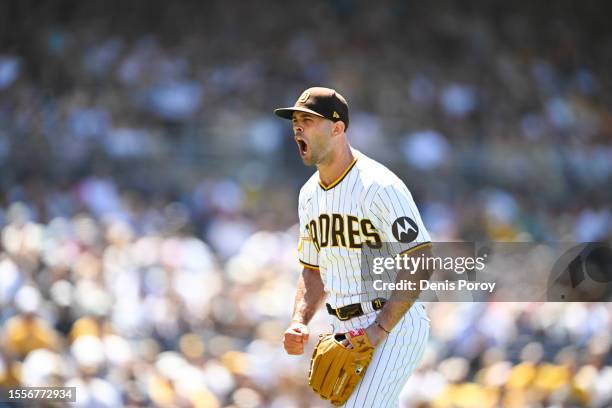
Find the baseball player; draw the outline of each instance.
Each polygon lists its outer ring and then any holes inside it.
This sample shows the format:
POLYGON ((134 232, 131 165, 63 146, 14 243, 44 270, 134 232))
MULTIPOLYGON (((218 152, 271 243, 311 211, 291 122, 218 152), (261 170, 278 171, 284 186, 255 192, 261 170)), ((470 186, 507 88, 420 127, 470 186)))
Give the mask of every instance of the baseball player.
MULTIPOLYGON (((327 300, 326 306, 334 333, 364 333, 374 350, 369 366, 347 399, 338 403, 346 407, 396 407, 402 387, 423 356, 429 333, 429 321, 422 303, 398 298, 393 294, 387 299, 380 298, 364 301, 361 265, 362 250, 367 246, 375 247, 381 243, 392 243, 395 252, 412 256, 428 256, 431 243, 411 194, 403 182, 387 168, 350 146, 346 134, 349 124, 349 111, 346 99, 333 89, 314 87, 304 91, 293 106, 275 110, 276 115, 291 120, 299 154, 304 164, 317 167, 317 171, 304 185, 299 194, 300 237, 298 246, 299 260, 304 267, 297 284, 292 321, 284 334, 284 347, 288 354, 301 355, 309 337, 308 324, 319 307, 327 300)), ((349 349, 353 346, 347 336, 341 344, 349 349)))

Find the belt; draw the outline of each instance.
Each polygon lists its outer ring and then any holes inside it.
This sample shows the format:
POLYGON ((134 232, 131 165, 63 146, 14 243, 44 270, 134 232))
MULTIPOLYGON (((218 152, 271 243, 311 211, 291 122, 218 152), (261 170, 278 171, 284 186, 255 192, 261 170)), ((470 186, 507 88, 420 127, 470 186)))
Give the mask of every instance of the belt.
POLYGON ((345 306, 335 309, 334 310, 328 302, 326 305, 326 307, 329 314, 336 316, 339 320, 343 321, 348 320, 352 318, 361 316, 367 313, 379 310, 385 305, 386 299, 381 298, 377 298, 370 302, 357 303, 345 306))

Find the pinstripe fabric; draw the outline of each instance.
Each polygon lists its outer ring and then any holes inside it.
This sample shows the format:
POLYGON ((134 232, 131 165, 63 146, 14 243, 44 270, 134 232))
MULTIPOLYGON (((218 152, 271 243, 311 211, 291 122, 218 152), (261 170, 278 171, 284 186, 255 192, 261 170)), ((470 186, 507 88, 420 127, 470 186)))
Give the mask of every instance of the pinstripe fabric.
MULTIPOLYGON (((298 248, 300 262, 311 267, 319 268, 327 297, 327 301, 334 308, 364 301, 365 288, 361 286, 362 249, 345 245, 321 245, 321 234, 324 230, 322 217, 334 222, 334 214, 343 218, 344 232, 351 221, 348 217, 356 217, 359 226, 368 219, 383 243, 390 243, 392 253, 400 253, 431 240, 422 220, 410 192, 403 182, 387 168, 355 150, 357 160, 330 189, 320 185, 318 171, 301 188, 299 199, 300 241, 298 248), (404 217, 411 218, 419 233, 409 242, 398 242, 393 233, 393 223, 404 217), (313 227, 316 231, 318 236, 313 236, 313 227)), ((423 305, 417 301, 398 323, 386 340, 376 348, 373 359, 365 375, 345 405, 348 408, 377 407, 394 407, 398 405, 398 396, 405 382, 422 358, 429 334, 429 322, 423 305)), ((333 316, 329 316, 334 332, 345 332, 352 329, 368 327, 374 320, 377 312, 373 312, 342 322, 333 316)), ((360 230, 359 239, 363 241, 366 235, 360 230)), ((331 227, 331 237, 335 228, 331 227)))
POLYGON ((370 220, 381 240, 390 244, 392 253, 400 253, 421 243, 430 241, 429 235, 420 217, 418 210, 410 193, 405 185, 395 174, 379 163, 356 151, 356 162, 345 175, 343 179, 332 188, 326 190, 320 186, 318 171, 301 188, 299 199, 300 239, 298 247, 299 259, 305 266, 319 267, 329 302, 335 308, 360 302, 365 291, 361 287, 361 250, 344 246, 329 246, 317 248, 309 232, 311 226, 322 214, 330 217, 334 214, 342 216, 345 221, 347 216, 353 216, 360 220, 370 220), (418 227, 418 235, 411 243, 398 243, 392 231, 394 221, 403 216, 410 217, 418 227))
MULTIPOLYGON (((351 396, 343 407, 349 408, 376 407, 397 407, 400 392, 411 373, 416 369, 424 354, 429 336, 429 321, 422 303, 416 303, 398 323, 389 336, 376 348, 373 359, 364 376, 351 396)), ((366 327, 375 320, 376 312, 342 322, 330 316, 333 332, 345 332, 355 328, 366 327)))

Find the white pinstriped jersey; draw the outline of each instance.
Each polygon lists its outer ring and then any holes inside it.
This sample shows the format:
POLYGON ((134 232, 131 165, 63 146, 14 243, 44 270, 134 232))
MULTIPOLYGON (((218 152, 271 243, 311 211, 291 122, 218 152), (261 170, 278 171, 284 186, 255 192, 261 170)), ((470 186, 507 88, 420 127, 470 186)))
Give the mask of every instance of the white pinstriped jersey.
POLYGON ((392 243, 392 255, 403 252, 430 241, 430 237, 422 221, 418 210, 410 192, 401 179, 383 165, 353 149, 355 159, 342 175, 327 187, 320 182, 318 170, 300 189, 299 200, 300 239, 298 244, 299 260, 305 266, 319 268, 330 305, 335 308, 361 301, 361 250, 364 245, 375 246, 379 243, 392 243))

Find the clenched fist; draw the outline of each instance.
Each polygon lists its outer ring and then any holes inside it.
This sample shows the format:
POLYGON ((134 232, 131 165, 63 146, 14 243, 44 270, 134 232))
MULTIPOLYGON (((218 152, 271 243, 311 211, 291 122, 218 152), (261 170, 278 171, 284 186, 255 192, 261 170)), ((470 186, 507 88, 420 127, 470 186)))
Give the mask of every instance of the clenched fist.
POLYGON ((284 333, 284 347, 288 354, 293 355, 298 355, 303 354, 304 350, 304 346, 308 340, 309 335, 307 326, 299 322, 293 321, 284 333))

